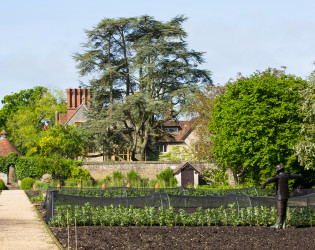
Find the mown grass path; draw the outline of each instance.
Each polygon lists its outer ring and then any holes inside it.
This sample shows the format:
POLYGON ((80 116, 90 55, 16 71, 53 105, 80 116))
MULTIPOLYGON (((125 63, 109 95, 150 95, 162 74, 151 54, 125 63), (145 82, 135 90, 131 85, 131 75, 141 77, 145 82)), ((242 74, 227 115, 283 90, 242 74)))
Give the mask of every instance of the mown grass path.
POLYGON ((59 249, 59 247, 49 233, 23 190, 4 190, 0 195, 0 250, 19 249, 47 249, 51 250, 55 249, 59 249))

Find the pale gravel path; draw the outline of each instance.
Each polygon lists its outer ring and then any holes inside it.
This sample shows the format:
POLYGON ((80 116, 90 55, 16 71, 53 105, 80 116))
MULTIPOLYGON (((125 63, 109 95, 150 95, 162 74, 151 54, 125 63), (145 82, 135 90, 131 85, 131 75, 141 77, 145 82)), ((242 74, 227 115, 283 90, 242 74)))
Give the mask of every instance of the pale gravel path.
POLYGON ((48 250, 59 249, 59 248, 49 233, 23 190, 3 190, 0 196, 0 249, 3 250, 28 250, 43 249, 48 250))

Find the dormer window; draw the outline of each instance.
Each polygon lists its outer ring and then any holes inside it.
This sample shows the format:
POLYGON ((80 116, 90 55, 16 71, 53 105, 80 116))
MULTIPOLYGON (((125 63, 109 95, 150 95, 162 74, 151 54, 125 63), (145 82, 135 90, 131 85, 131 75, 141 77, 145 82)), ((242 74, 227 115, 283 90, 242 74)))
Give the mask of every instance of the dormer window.
POLYGON ((179 127, 163 127, 163 132, 168 133, 178 133, 179 131, 179 127))

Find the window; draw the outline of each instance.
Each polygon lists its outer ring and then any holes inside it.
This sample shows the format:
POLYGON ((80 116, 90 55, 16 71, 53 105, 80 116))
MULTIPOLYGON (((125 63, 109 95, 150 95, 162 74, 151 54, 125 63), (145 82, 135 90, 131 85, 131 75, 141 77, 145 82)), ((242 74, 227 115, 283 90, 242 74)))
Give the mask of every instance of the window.
POLYGON ((157 145, 156 148, 158 151, 164 153, 162 152, 167 152, 167 145, 165 144, 160 144, 162 145, 157 145))
POLYGON ((179 132, 179 127, 164 127, 163 130, 163 132, 168 133, 175 133, 179 132))

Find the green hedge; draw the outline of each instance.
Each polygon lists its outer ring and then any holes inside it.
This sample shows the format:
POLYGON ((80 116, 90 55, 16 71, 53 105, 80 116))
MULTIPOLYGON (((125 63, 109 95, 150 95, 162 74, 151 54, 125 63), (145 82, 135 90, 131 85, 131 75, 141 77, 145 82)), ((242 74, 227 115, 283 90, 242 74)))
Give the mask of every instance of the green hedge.
POLYGON ((33 178, 27 177, 28 178, 24 178, 21 182, 20 187, 22 190, 28 190, 32 188, 34 183, 35 182, 33 178))
POLYGON ((89 171, 80 167, 84 162, 79 161, 63 159, 57 159, 38 157, 40 156, 30 157, 22 156, 18 157, 16 153, 12 153, 7 156, 0 158, 0 172, 8 174, 8 166, 13 165, 15 166, 17 179, 21 180, 27 177, 36 178, 41 176, 46 173, 52 174, 54 178, 61 179, 75 178, 78 179, 89 179, 90 177, 89 171))
POLYGON ((0 181, 0 190, 4 190, 5 188, 5 184, 3 180, 1 178, 0 181))

